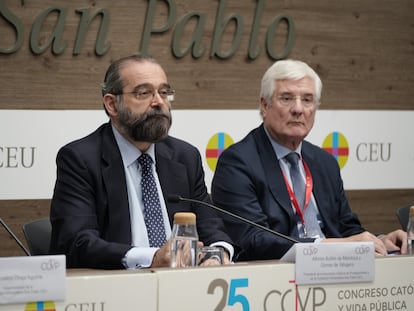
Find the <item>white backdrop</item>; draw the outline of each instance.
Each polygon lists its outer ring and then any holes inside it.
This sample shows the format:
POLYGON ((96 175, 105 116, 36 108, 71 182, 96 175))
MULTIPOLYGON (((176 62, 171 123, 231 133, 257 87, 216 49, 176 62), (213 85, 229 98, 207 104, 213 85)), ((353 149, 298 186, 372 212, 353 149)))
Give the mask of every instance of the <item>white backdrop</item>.
MULTIPOLYGON (((333 132, 340 132, 346 139, 349 152, 346 163, 341 170, 345 188, 349 190, 358 189, 399 189, 414 188, 414 143, 411 137, 414 132, 414 111, 361 111, 319 110, 317 114, 315 125, 307 139, 320 147, 326 137, 333 132)), ((38 199, 51 198, 55 179, 55 159, 58 149, 63 145, 75 139, 83 137, 108 120, 104 112, 99 110, 0 110, 0 199, 38 199)), ((202 156, 206 177, 206 183, 209 188, 214 173, 207 164, 205 152, 211 138, 218 133, 225 133, 236 142, 242 138, 252 129, 262 123, 257 110, 173 110, 173 124, 170 134, 188 141, 198 147, 202 156)))

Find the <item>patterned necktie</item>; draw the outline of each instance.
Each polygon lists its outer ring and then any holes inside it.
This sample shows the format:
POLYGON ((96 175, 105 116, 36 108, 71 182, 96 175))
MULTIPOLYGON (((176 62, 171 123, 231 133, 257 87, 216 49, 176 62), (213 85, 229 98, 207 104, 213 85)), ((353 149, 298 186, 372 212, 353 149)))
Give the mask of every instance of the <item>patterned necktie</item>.
MULTIPOLYGON (((290 173, 293 189, 295 196, 300 208, 303 212, 305 201, 305 197, 306 187, 305 182, 300 173, 299 162, 299 156, 296 152, 292 152, 285 156, 286 160, 290 163, 290 173)), ((322 237, 324 236, 319 225, 317 215, 316 208, 314 205, 312 200, 309 200, 309 203, 304 213, 304 218, 306 227, 303 228, 305 237, 322 237)))
POLYGON ((144 206, 144 219, 147 229, 150 247, 160 247, 166 243, 166 236, 159 197, 151 167, 153 162, 150 156, 146 154, 142 154, 138 159, 138 161, 141 166, 141 176, 142 174, 141 183, 142 195, 144 206))

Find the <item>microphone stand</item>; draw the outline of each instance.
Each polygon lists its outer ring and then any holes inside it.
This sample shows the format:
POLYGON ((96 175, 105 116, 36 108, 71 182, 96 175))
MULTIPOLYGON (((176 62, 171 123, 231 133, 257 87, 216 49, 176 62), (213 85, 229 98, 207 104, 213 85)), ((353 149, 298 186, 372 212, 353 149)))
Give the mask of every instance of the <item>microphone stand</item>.
POLYGON ((30 256, 30 252, 25 248, 23 244, 12 231, 0 217, 0 222, 1 224, 15 241, 25 253, 28 256, 30 256))
POLYGON ((237 219, 243 222, 248 224, 259 228, 291 242, 294 243, 298 243, 300 242, 288 236, 270 229, 254 222, 235 214, 211 204, 206 202, 188 198, 184 198, 178 195, 169 195, 168 197, 168 201, 177 203, 180 201, 184 201, 203 205, 207 206, 216 210, 229 216, 237 219))

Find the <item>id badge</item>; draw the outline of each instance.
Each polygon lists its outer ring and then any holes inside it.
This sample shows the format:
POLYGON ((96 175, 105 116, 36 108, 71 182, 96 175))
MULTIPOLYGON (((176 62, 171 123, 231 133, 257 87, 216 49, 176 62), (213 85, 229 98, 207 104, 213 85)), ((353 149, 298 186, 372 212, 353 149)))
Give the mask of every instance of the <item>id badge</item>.
POLYGON ((299 238, 310 238, 314 239, 325 238, 325 237, 321 230, 316 229, 312 230, 313 229, 306 228, 306 225, 303 225, 301 221, 298 221, 297 223, 297 227, 299 235, 299 238))

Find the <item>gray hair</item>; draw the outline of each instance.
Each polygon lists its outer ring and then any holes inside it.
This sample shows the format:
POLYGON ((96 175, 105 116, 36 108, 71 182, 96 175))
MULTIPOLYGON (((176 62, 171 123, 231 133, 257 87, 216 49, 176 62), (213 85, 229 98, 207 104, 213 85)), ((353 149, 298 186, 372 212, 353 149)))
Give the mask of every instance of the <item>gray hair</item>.
POLYGON ((269 68, 267 70, 263 76, 261 83, 261 88, 260 97, 265 99, 268 104, 271 104, 271 99, 273 95, 277 88, 277 80, 299 80, 305 77, 310 77, 314 81, 315 87, 316 104, 320 106, 320 101, 322 89, 322 84, 321 80, 318 75, 310 66, 305 63, 301 61, 295 60, 281 60, 276 62, 269 68))

